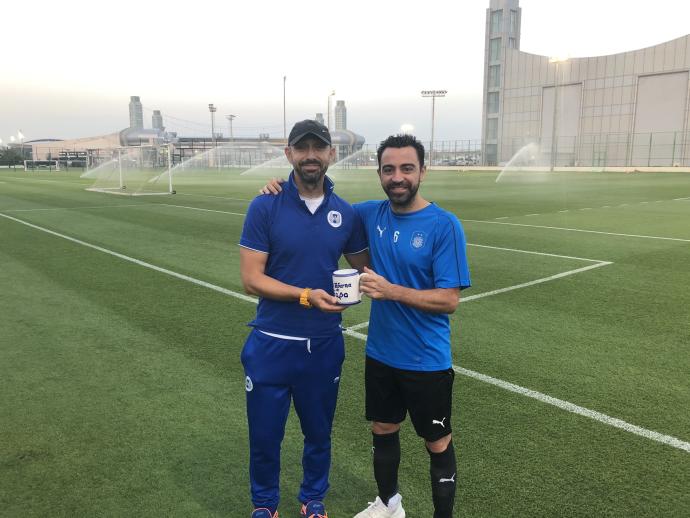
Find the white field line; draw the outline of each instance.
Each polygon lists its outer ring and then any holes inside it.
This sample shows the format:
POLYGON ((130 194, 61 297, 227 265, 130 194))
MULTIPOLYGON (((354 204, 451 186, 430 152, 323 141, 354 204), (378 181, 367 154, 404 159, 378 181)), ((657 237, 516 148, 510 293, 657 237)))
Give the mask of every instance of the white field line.
POLYGON ((532 286, 543 283, 548 282, 579 273, 612 264, 611 262, 602 262, 580 268, 563 272, 550 276, 511 286, 460 298, 460 302, 462 303, 507 292, 532 286))
POLYGON ((622 420, 574 404, 569 402, 498 379, 473 371, 454 365, 453 369, 458 373, 496 386, 509 391, 526 396, 562 409, 603 423, 608 425, 675 448, 690 452, 690 443, 682 440, 634 425, 622 420))
POLYGON ((251 202, 253 200, 249 199, 244 199, 231 197, 227 197, 208 195, 188 193, 181 193, 177 192, 176 196, 187 196, 198 197, 211 198, 228 200, 237 201, 251 202))
POLYGON ((238 213, 218 210, 214 210, 195 207, 178 205, 173 204, 161 203, 156 204, 157 205, 180 208, 191 210, 195 210, 199 211, 217 213, 233 215, 240 216, 246 216, 246 213, 238 213))
POLYGON ((353 331, 358 330, 369 326, 369 321, 367 321, 362 323, 347 327, 347 329, 353 331))
POLYGON ((0 217, 6 218, 27 226, 67 240, 80 245, 93 249, 153 270, 223 293, 249 302, 257 303, 258 301, 253 297, 232 291, 164 268, 119 253, 106 248, 91 244, 86 242, 19 219, 2 213, 0 213, 0 217))
POLYGON ((58 207, 44 208, 22 209, 11 209, 3 210, 3 212, 21 212, 44 211, 74 210, 89 209, 102 209, 128 207, 147 206, 147 207, 156 206, 162 206, 179 208, 208 212, 218 213, 241 216, 245 216, 246 214, 218 210, 214 210, 195 207, 178 205, 163 203, 136 203, 134 204, 126 204, 97 206, 73 207, 58 207))
MULTIPOLYGON (((596 264, 555 274, 551 276, 537 279, 524 283, 477 294, 460 298, 460 303, 463 303, 478 299, 503 293, 551 281, 593 269, 612 264, 612 262, 602 261, 596 264)), ((368 321, 347 328, 350 330, 357 330, 368 326, 368 321)))
POLYGON ((591 262, 603 263, 607 263, 607 261, 600 260, 596 259, 582 258, 580 257, 563 255, 541 252, 510 248, 475 244, 469 243, 466 245, 476 247, 493 249, 498 250, 521 253, 539 255, 544 256, 561 258, 584 261, 591 262))
POLYGON ((86 209, 94 209, 117 208, 124 207, 145 206, 156 205, 156 203, 137 203, 133 204, 122 204, 116 205, 94 206, 72 207, 58 207, 42 208, 20 209, 3 209, 2 212, 23 212, 46 211, 61 211, 63 210, 68 211, 86 209))
MULTIPOLYGON (((639 427, 613 417, 575 405, 529 389, 473 371, 453 365, 454 370, 459 373, 526 396, 557 407, 646 438, 675 448, 690 452, 690 444, 677 438, 639 427)), ((5 214, 0 213, 0 217, 8 219, 29 227, 124 260, 224 294, 238 299, 256 304, 258 299, 210 283, 157 266, 69 236, 48 229, 5 214)), ((365 341, 367 335, 346 329, 343 334, 365 341)))
POLYGON ((589 230, 569 228, 527 224, 502 222, 496 221, 479 220, 467 219, 462 219, 463 222, 469 222, 489 224, 503 225, 527 227, 549 229, 576 232, 589 233, 607 235, 627 237, 650 239, 675 241, 684 242, 690 242, 690 239, 673 238, 669 237, 658 236, 640 235, 621 233, 608 232, 589 230))
POLYGON ((85 183, 81 182, 77 182, 66 180, 54 180, 38 178, 33 178, 13 177, 5 176, 4 178, 27 181, 41 182, 60 183, 68 183, 72 184, 85 185, 85 183))

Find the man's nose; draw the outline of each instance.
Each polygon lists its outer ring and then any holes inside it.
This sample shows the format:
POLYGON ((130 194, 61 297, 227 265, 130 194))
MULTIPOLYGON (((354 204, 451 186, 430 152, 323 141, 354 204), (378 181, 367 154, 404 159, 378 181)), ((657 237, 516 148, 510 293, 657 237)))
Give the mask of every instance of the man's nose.
POLYGON ((315 158, 318 153, 318 147, 311 145, 306 149, 307 158, 315 158))
POLYGON ((399 168, 395 168, 392 175, 391 180, 394 182, 398 183, 403 180, 403 176, 402 172, 399 168))

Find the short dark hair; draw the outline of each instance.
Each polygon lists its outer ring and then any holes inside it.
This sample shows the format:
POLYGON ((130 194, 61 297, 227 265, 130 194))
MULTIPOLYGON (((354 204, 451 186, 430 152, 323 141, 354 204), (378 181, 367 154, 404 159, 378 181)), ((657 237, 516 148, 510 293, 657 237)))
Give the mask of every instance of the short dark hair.
POLYGON ((416 139, 413 135, 405 134, 400 134, 396 135, 392 135, 381 142, 377 150, 378 167, 380 170, 381 164, 381 158, 383 153, 386 148, 395 148, 412 147, 416 150, 419 162, 420 169, 424 167, 424 163, 425 149, 422 143, 416 139))

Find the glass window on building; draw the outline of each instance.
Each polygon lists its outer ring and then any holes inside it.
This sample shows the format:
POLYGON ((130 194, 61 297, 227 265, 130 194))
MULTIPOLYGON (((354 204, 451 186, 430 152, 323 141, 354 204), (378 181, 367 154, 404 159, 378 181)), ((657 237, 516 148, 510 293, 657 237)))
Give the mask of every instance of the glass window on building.
POLYGON ((489 88, 495 88, 500 87, 500 65, 490 65, 489 68, 489 88))
POLYGON ((502 10, 496 10, 491 12, 490 25, 490 29, 492 34, 499 33, 502 31, 502 10))
POLYGON ((495 61, 500 59, 501 38, 494 38, 490 40, 490 58, 489 56, 490 61, 495 61))
POLYGON ((486 155, 485 160, 486 165, 496 165, 497 161, 497 144, 485 144, 485 151, 486 155))
POLYGON ((512 37, 509 37, 509 39, 508 44, 509 48, 516 48, 516 39, 512 37))
POLYGON ((496 118, 487 118, 487 127, 486 138, 489 140, 493 140, 497 139, 498 119, 496 118))
POLYGON ((499 92, 489 92, 487 98, 487 113, 491 114, 498 113, 499 109, 499 92))
POLYGON ((513 35, 517 33, 517 11, 511 9, 510 14, 510 24, 509 33, 513 35))

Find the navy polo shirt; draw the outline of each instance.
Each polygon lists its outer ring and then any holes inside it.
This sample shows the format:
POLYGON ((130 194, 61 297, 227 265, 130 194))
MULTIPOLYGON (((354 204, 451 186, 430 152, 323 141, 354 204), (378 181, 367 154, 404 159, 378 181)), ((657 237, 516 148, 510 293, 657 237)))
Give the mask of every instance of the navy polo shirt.
MULTIPOLYGON (((324 183, 324 200, 313 215, 299 197, 293 171, 278 195, 261 195, 255 198, 249 206, 240 241, 240 246, 268 254, 265 274, 287 284, 299 287, 320 288, 333 295, 332 272, 338 269, 338 262, 341 255, 358 253, 367 249, 367 241, 361 220, 350 204, 345 201, 333 192, 334 184, 326 175, 324 183)), ((304 337, 323 337, 332 336, 340 332, 341 315, 337 313, 327 313, 302 307, 298 301, 279 301, 261 297, 259 301, 256 317, 249 325, 268 332, 304 337)))

